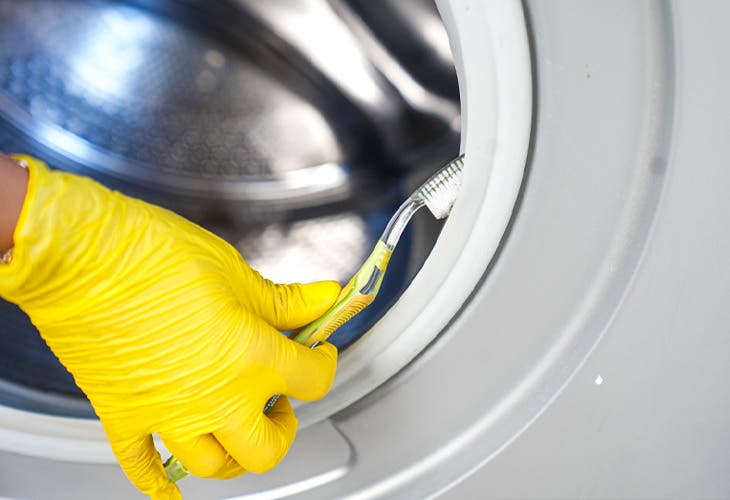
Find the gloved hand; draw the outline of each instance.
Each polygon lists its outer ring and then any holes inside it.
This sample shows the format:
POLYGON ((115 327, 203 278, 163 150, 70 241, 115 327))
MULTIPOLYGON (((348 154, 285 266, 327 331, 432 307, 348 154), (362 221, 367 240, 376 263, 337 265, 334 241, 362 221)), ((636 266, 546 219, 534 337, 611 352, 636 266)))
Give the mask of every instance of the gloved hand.
POLYGON ((29 166, 29 183, 25 202, 15 232, 12 262, 0 266, 0 296, 20 306, 90 400, 103 425, 114 452, 127 476, 142 491, 156 499, 180 498, 179 490, 166 476, 150 434, 158 433, 167 447, 193 475, 226 479, 250 471, 260 473, 273 468, 288 451, 296 432, 297 420, 287 399, 282 396, 268 415, 263 413, 264 404, 276 392, 309 401, 322 397, 329 390, 335 373, 337 350, 328 343, 311 350, 286 338, 278 329, 293 329, 317 319, 335 300, 341 287, 333 281, 301 285, 275 285, 251 269, 235 249, 215 235, 166 210, 107 189, 87 178, 49 170, 42 162, 22 156, 29 166))

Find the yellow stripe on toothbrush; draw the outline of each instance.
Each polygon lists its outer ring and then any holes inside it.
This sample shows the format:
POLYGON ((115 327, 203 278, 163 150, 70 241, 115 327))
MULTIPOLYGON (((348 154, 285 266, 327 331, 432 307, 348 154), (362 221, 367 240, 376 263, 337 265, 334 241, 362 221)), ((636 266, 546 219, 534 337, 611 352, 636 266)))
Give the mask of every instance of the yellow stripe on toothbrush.
POLYGON ((382 241, 378 241, 372 253, 358 271, 343 289, 332 307, 321 317, 295 334, 292 338, 296 341, 310 347, 317 342, 325 341, 332 333, 366 307, 372 303, 379 290, 384 274, 393 251, 382 241))

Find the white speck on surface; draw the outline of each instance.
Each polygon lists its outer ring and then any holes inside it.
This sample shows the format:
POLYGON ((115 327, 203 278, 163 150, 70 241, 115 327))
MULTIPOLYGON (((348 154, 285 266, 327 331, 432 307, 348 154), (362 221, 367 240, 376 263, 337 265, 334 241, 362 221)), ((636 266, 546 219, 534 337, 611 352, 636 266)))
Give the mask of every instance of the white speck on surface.
POLYGON ((594 381, 595 385, 601 385, 603 382, 603 377, 600 375, 598 375, 594 381))
POLYGON ((216 50, 207 50, 204 57, 207 64, 214 68, 218 69, 223 67, 226 63, 226 59, 224 55, 220 52, 216 50))

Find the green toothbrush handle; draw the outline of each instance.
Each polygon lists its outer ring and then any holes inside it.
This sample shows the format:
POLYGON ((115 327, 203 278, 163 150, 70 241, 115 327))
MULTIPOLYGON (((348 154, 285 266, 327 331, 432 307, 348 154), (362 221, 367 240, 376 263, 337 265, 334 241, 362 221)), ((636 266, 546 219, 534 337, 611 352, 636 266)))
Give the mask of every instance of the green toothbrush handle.
POLYGON ((362 310, 373 302, 375 294, 364 294, 357 290, 351 281, 342 291, 335 304, 322 316, 295 334, 292 339, 307 346, 312 347, 317 343, 325 341, 332 333, 362 310))
POLYGON ((392 251, 387 244, 380 240, 366 261, 343 289, 332 307, 320 317, 292 336, 293 340, 311 347, 317 343, 325 341, 332 333, 366 307, 372 303, 380 288, 392 251))
POLYGON ((175 456, 170 456, 163 464, 165 471, 169 480, 173 482, 176 482, 190 475, 190 473, 175 456))

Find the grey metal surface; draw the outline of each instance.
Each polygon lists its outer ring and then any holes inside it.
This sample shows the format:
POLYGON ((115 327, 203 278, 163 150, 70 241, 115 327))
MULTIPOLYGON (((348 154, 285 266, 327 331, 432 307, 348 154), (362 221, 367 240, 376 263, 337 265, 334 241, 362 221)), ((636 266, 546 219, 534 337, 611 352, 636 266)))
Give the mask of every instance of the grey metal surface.
MULTIPOLYGON (((730 321, 730 268, 726 262, 730 247, 730 235, 726 230, 730 217, 727 190, 730 184, 724 151, 730 129, 724 117, 730 115, 730 103, 726 92, 730 69, 722 54, 728 36, 724 21, 730 14, 727 2, 708 1, 699 6, 691 1, 671 3, 677 72, 674 131, 667 157, 657 157, 652 165, 643 164, 659 176, 666 176, 665 187, 649 241, 623 300, 608 324, 600 344, 544 413, 503 451, 443 497, 451 499, 514 498, 730 498, 730 401, 727 384, 730 362, 730 339, 727 334, 730 321)), ((547 14, 539 2, 532 3, 536 18, 547 14)), ((563 19, 550 16, 555 25, 563 19)), ((542 33, 536 31, 538 48, 542 33)))
MULTIPOLYGON (((255 497, 258 491, 260 498, 282 498, 344 476, 355 457, 352 448, 331 423, 325 422, 309 428, 307 433, 299 435, 288 455, 277 467, 276 474, 255 475, 249 474, 233 480, 223 481, 190 477, 180 483, 186 498, 205 500, 219 499, 247 493, 255 497)), ((0 452, 0 498, 10 498, 14 500, 95 500, 102 498, 109 500, 133 500, 147 498, 133 487, 124 475, 118 465, 103 465, 54 462, 0 452)))
POLYGON ((721 498, 730 497, 730 436, 726 424, 730 411, 726 388, 730 355, 728 335, 728 232, 728 178, 724 150, 730 104, 724 89, 730 67, 718 61, 727 36, 723 21, 729 13, 725 3, 635 3, 527 2, 535 51, 537 113, 530 171, 519 212, 498 261, 474 297, 432 350, 391 384, 334 419, 358 452, 358 464, 345 479, 312 493, 311 498, 343 496, 347 491, 354 498, 423 498, 443 491, 480 466, 475 475, 443 496, 450 498, 721 498))

